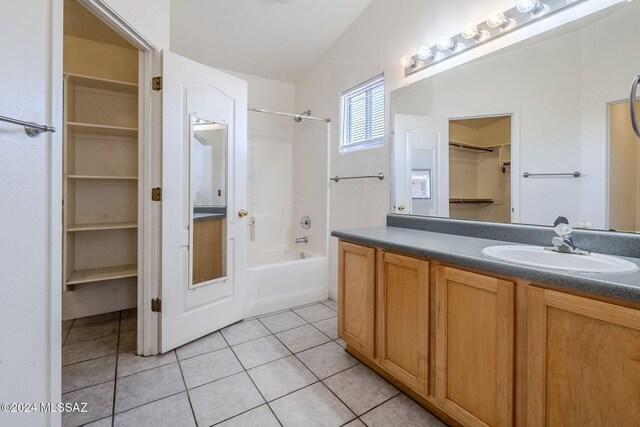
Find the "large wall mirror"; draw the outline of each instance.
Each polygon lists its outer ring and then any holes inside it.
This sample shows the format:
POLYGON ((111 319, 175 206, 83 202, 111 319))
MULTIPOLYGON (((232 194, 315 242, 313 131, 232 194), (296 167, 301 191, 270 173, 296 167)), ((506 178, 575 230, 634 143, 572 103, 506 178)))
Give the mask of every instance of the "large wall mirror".
POLYGON ((439 216, 477 220, 552 225, 558 216, 566 216, 574 226, 640 232, 640 140, 634 136, 631 125, 628 99, 631 82, 640 72, 640 56, 634 50, 640 35, 640 2, 624 2, 574 22, 394 91, 390 98, 391 120, 394 134, 392 212, 402 214, 439 216))
POLYGON ((228 133, 227 126, 195 115, 191 117, 190 171, 192 226, 190 251, 191 263, 191 277, 190 284, 199 286, 218 282, 226 277, 227 257, 226 233, 227 201, 227 167, 228 133))

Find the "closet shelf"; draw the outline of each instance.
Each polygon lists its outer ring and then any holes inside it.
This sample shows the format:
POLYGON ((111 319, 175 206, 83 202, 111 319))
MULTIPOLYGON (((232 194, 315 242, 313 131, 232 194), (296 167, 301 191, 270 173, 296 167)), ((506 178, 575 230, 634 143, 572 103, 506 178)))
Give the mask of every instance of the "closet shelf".
POLYGON ((471 198, 451 198, 449 201, 450 204, 493 204, 494 200, 493 199, 471 198))
POLYGON ((67 128, 74 131, 92 134, 111 136, 136 137, 139 129, 135 128, 95 124, 76 122, 67 122, 67 128))
POLYGON ((134 94, 138 94, 138 84, 134 83, 89 76, 71 73, 65 73, 65 77, 69 83, 71 83, 77 86, 88 87, 96 89, 106 90, 125 93, 134 94))
POLYGON ((96 231, 108 230, 129 229, 134 229, 138 227, 137 222, 116 222, 112 223, 98 223, 76 224, 69 224, 67 230, 69 232, 96 231))
POLYGON ((72 285, 97 282, 108 280, 118 279, 132 277, 137 277, 137 265, 134 264, 119 266, 98 268, 79 270, 73 271, 70 277, 67 281, 66 285, 72 285))
POLYGON ((135 176, 103 176, 81 175, 67 175, 67 179, 80 180, 115 180, 134 181, 139 179, 135 176))

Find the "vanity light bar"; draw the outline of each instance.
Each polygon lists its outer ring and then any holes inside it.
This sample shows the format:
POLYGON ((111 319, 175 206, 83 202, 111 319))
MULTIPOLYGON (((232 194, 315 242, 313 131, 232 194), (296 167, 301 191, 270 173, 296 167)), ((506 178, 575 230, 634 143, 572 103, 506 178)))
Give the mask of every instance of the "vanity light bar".
POLYGON ((473 48, 490 40, 500 37, 504 34, 525 26, 537 20, 573 6, 586 0, 516 0, 516 6, 504 12, 497 10, 490 13, 485 21, 476 25, 472 23, 466 24, 460 33, 451 37, 445 36, 439 37, 438 43, 430 47, 426 46, 421 46, 415 55, 402 57, 401 63, 405 70, 405 77, 425 69, 435 64, 473 48))

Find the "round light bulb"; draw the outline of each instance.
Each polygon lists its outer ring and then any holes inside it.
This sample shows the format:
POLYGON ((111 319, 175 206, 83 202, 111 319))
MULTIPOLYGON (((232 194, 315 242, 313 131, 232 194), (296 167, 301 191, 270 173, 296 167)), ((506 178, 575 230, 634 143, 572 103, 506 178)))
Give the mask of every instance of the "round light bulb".
POLYGON ((443 36, 438 39, 437 44, 438 49, 442 51, 453 50, 455 46, 455 44, 451 38, 447 36, 443 36))
POLYGON ((516 7, 519 12, 525 13, 530 12, 539 4, 539 0, 517 0, 516 3, 516 7))
POLYGON ((432 50, 429 47, 425 46, 420 46, 422 47, 418 48, 416 54, 419 59, 424 61, 425 60, 429 60, 434 58, 434 54, 432 50))
POLYGON ((486 23, 491 28, 495 28, 499 27, 502 28, 506 28, 510 23, 509 19, 505 16, 503 12, 499 10, 493 10, 488 16, 486 23))
POLYGON ((466 39, 471 39, 478 40, 481 36, 481 34, 478 29, 476 25, 472 23, 467 23, 463 28, 461 32, 462 37, 466 39))
POLYGON ((416 64, 412 57, 407 55, 408 56, 403 56, 401 59, 401 63, 404 68, 411 68, 415 67, 416 64))

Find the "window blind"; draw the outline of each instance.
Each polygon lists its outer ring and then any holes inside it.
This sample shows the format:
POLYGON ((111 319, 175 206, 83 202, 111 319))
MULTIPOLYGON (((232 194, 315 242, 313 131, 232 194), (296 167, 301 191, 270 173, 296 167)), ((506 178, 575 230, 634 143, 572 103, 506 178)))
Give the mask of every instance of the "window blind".
POLYGON ((384 77, 381 75, 356 87, 342 94, 342 149, 375 145, 383 142, 384 134, 384 77))

